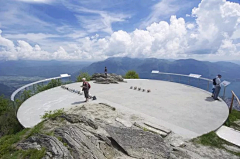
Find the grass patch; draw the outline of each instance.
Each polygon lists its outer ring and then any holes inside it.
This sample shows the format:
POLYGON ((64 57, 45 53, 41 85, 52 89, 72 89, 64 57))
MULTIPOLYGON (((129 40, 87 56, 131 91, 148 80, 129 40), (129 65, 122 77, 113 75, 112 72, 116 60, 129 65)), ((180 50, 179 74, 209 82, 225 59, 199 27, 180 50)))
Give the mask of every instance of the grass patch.
POLYGON ((193 142, 207 146, 212 146, 218 148, 225 148, 221 145, 223 144, 227 144, 228 143, 224 140, 223 140, 217 136, 215 132, 210 132, 210 133, 202 135, 202 136, 192 140, 195 141, 193 142))
POLYGON ((17 144, 19 142, 40 131, 40 130, 43 125, 43 123, 41 123, 29 130, 30 129, 24 129, 21 131, 15 134, 10 135, 6 135, 0 138, 0 158, 3 159, 40 159, 44 157, 46 150, 47 149, 43 148, 40 150, 35 149, 23 150, 16 149, 15 147, 17 144))
POLYGON ((200 144, 206 146, 215 147, 213 148, 223 149, 237 156, 240 156, 240 153, 238 153, 231 151, 227 149, 222 145, 226 144, 225 145, 234 146, 236 145, 233 145, 233 144, 218 137, 216 133, 212 131, 213 132, 211 132, 207 134, 205 134, 199 137, 192 140, 195 143, 200 144))
POLYGON ((65 114, 64 109, 64 108, 56 110, 47 112, 44 112, 46 113, 42 116, 40 117, 45 120, 48 119, 55 119, 55 118, 64 114, 65 114))
POLYGON ((240 126, 235 123, 236 121, 240 120, 240 112, 236 110, 232 110, 231 114, 229 114, 229 116, 227 120, 224 125, 229 126, 227 127, 231 127, 235 129, 240 131, 240 126))
POLYGON ((39 159, 43 158, 46 152, 46 148, 42 148, 41 150, 34 149, 30 149, 26 151, 22 151, 23 158, 34 159, 39 159))
POLYGON ((3 159, 11 159, 9 158, 14 159, 40 159, 44 157, 46 152, 46 150, 47 149, 43 148, 40 150, 35 149, 31 149, 24 151, 26 150, 16 150, 12 153, 10 153, 6 154, 1 157, 3 159))
POLYGON ((18 142, 24 138, 25 137, 23 137, 28 130, 29 129, 25 129, 16 134, 12 135, 7 135, 0 138, 0 157, 1 159, 3 155, 13 153, 15 150, 13 146, 13 144, 17 143, 18 142))
POLYGON ((40 133, 43 127, 44 123, 44 121, 42 121, 42 122, 35 126, 31 129, 29 135, 28 133, 27 138, 33 135, 40 133))

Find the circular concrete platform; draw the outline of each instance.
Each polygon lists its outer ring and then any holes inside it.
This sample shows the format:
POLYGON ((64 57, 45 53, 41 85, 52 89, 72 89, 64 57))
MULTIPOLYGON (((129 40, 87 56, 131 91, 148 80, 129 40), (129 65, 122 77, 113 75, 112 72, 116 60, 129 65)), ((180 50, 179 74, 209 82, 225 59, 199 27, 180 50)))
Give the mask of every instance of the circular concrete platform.
MULTIPOLYGON (((104 102, 115 107, 121 111, 140 115, 150 122, 160 125, 172 130, 175 133, 185 138, 190 139, 217 129, 224 123, 228 116, 228 108, 225 102, 221 100, 220 101, 216 101, 211 98, 211 93, 197 88, 177 83, 153 80, 147 80, 142 79, 138 80, 127 80, 127 83, 113 84, 108 85, 91 83, 91 94, 97 96, 97 101, 89 101, 96 103, 104 102), (151 93, 130 89, 131 86, 135 87, 140 87, 145 90, 150 89, 151 93)), ((58 87, 40 93, 25 101, 19 109, 17 115, 20 122, 24 127, 32 127, 41 121, 40 116, 44 114, 46 111, 64 108, 69 108, 81 103, 85 100, 82 94, 81 96, 58 87)), ((81 83, 73 83, 66 86, 70 88, 80 90, 81 83)))

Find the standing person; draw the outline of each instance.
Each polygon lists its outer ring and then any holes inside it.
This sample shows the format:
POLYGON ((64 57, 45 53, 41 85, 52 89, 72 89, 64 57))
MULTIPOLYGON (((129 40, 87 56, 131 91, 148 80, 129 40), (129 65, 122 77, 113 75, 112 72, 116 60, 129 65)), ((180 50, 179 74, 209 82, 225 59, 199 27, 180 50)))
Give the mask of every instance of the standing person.
POLYGON ((107 68, 106 66, 104 71, 106 78, 107 76, 107 68))
POLYGON ((82 91, 84 91, 84 93, 86 100, 85 102, 88 102, 89 94, 89 88, 90 90, 89 84, 86 80, 85 78, 82 78, 83 83, 81 87, 82 87, 82 91))
POLYGON ((213 98, 215 99, 213 100, 219 100, 218 97, 219 94, 221 89, 221 80, 220 80, 222 76, 220 75, 216 76, 216 80, 215 78, 216 84, 214 94, 213 98))
POLYGON ((216 86, 216 78, 214 78, 213 81, 212 93, 212 97, 214 97, 214 94, 216 86))

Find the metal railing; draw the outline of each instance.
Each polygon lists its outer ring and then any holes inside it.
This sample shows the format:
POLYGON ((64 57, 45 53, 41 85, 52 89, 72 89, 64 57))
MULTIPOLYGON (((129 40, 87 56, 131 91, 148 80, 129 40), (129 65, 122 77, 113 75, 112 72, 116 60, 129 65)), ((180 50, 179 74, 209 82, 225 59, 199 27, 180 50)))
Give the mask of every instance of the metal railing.
POLYGON ((152 71, 153 74, 167 75, 164 77, 162 75, 162 79, 165 80, 175 82, 186 84, 190 85, 192 81, 193 82, 197 85, 195 86, 199 86, 201 85, 201 81, 205 81, 207 83, 205 83, 206 85, 205 90, 208 90, 209 91, 210 86, 210 82, 212 82, 212 80, 210 79, 199 77, 197 78, 192 76, 181 74, 172 73, 160 72, 156 71, 152 71), (187 78, 187 80, 184 80, 183 82, 183 78, 187 78), (173 76, 177 77, 174 80, 173 76))
POLYGON ((231 113, 233 108, 234 99, 236 98, 238 104, 240 107, 240 101, 236 94, 232 91, 230 92, 232 92, 231 105, 230 103, 229 113, 231 113))
MULTIPOLYGON (((212 79, 211 79, 200 77, 201 75, 192 74, 188 75, 182 74, 171 73, 161 72, 154 70, 153 69, 152 74, 157 74, 162 76, 155 76, 156 79, 167 81, 179 83, 188 85, 196 87, 207 91, 210 92, 212 91, 212 87, 210 87, 213 81, 212 79), (194 76, 189 76, 192 75, 194 76)), ((223 88, 224 88, 222 97, 225 98, 225 94, 226 90, 227 87, 223 86, 223 88)))
POLYGON ((11 100, 14 104, 15 106, 15 98, 17 95, 25 90, 30 90, 30 87, 32 87, 32 88, 35 92, 35 85, 41 84, 42 85, 46 82, 48 82, 52 80, 58 80, 64 78, 68 78, 72 76, 67 74, 66 74, 62 74, 58 77, 55 77, 42 80, 31 83, 30 83, 19 88, 17 90, 13 92, 11 96, 11 100))

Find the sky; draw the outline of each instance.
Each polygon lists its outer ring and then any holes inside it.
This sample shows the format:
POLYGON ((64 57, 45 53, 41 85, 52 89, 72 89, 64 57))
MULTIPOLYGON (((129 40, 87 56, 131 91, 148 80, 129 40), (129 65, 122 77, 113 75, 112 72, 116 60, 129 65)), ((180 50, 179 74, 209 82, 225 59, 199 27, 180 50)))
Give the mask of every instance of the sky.
POLYGON ((193 58, 199 60, 217 61, 240 60, 240 0, 143 0, 42 0, 0 0, 0 60, 87 60, 102 60, 111 57, 122 57, 172 59, 182 59, 193 58))

